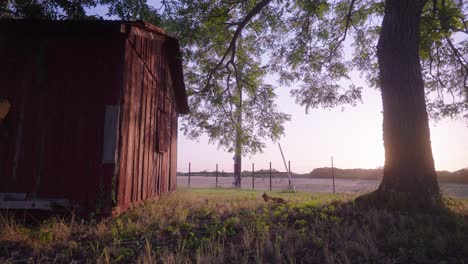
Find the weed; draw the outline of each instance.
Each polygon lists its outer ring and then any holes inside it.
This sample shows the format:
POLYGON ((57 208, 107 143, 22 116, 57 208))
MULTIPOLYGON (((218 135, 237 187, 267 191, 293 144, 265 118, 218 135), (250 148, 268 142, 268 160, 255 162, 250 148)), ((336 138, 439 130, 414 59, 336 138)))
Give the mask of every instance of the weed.
POLYGON ((281 197, 288 203, 265 203, 261 197, 262 192, 231 190, 219 190, 188 190, 176 192, 157 201, 147 202, 115 218, 99 221, 78 221, 74 218, 50 218, 45 221, 31 225, 20 218, 7 213, 0 214, 0 262, 16 262, 28 259, 33 262, 136 263, 230 263, 234 262, 245 263, 392 263, 463 263, 468 257, 468 200, 448 198, 444 200, 445 208, 436 212, 412 213, 358 207, 353 201, 354 197, 349 195, 314 195, 303 193, 273 193, 274 197, 281 197))

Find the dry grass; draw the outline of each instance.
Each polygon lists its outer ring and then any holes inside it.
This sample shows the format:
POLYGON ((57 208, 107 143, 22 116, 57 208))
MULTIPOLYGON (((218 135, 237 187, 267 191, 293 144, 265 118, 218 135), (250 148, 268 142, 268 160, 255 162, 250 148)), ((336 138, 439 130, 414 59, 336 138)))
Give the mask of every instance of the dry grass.
POLYGON ((22 218, 3 213, 0 217, 0 262, 61 263, 221 263, 229 262, 244 263, 402 263, 465 263, 468 258, 468 201, 464 200, 446 199, 447 209, 427 214, 393 212, 382 210, 364 210, 357 207, 352 200, 356 197, 344 195, 323 195, 280 193, 272 193, 287 200, 287 204, 264 203, 260 192, 229 190, 199 190, 193 191, 181 190, 156 202, 148 202, 118 217, 98 222, 78 220, 74 218, 52 218, 30 226, 22 218))

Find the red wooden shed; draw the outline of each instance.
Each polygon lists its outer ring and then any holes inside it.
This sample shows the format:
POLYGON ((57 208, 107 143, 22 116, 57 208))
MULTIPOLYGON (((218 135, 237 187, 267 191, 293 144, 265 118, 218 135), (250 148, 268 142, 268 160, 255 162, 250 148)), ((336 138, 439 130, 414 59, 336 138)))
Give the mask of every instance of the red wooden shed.
POLYGON ((133 204, 174 190, 176 186, 177 138, 177 116, 189 112, 183 77, 181 57, 178 40, 157 27, 145 22, 105 21, 60 21, 0 20, 0 101, 3 106, 0 115, 0 208, 52 210, 56 206, 72 207, 85 214, 94 212, 108 214, 114 211, 122 210, 133 204))

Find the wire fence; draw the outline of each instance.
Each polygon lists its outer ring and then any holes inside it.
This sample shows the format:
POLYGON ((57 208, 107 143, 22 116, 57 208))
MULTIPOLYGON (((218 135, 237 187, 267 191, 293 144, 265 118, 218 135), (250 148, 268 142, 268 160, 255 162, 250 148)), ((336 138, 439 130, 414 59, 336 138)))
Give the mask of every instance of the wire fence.
MULTIPOLYGON (((294 173, 291 169, 291 162, 288 162, 288 171, 281 171, 273 168, 271 162, 266 169, 256 169, 255 164, 252 164, 252 171, 243 170, 241 176, 241 189, 273 191, 284 190, 291 190, 294 185, 296 190, 301 192, 322 193, 361 193, 373 191, 377 189, 380 183, 381 179, 359 179, 336 177, 332 160, 330 170, 322 175, 316 175, 312 178, 310 174, 304 174, 294 173), (291 177, 291 182, 288 177, 288 172, 291 177)), ((196 171, 192 170, 193 164, 189 163, 187 167, 178 168, 185 171, 177 171, 177 184, 178 188, 234 188, 235 178, 233 172, 228 172, 218 169, 218 165, 214 166, 212 170, 202 170, 196 171)), ((468 198, 468 184, 464 184, 447 182, 440 182, 441 190, 445 195, 468 198)))
MULTIPOLYGON (((272 164, 270 161, 268 169, 255 170, 255 165, 253 162, 251 171, 243 171, 241 174, 241 189, 262 190, 295 190, 296 183, 301 184, 300 189, 305 190, 311 184, 307 182, 308 178, 304 178, 304 174, 299 174, 291 172, 291 163, 289 160, 287 168, 288 171, 280 171, 272 168, 272 164)), ((205 171, 192 171, 192 165, 190 162, 186 172, 177 172, 178 186, 180 187, 195 188, 233 188, 235 185, 235 174, 232 172, 219 171, 217 163, 213 171, 203 170, 205 171)), ((324 190, 328 189, 331 192, 335 192, 334 180, 330 179, 319 179, 320 183, 315 187, 324 190)))

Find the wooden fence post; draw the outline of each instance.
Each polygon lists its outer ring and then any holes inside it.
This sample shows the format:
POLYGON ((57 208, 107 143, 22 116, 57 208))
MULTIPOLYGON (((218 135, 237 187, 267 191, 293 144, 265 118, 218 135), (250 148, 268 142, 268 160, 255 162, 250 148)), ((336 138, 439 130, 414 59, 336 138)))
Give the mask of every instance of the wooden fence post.
POLYGON ((269 190, 272 191, 272 166, 270 161, 269 166, 269 190))
POLYGON ((255 189, 255 185, 254 180, 255 179, 254 176, 255 172, 254 171, 254 163, 252 163, 252 189, 254 190, 255 189))
POLYGON ((331 156, 331 171, 333 183, 333 192, 335 195, 335 184, 334 171, 333 156, 331 156))
POLYGON ((191 182, 191 164, 189 161, 189 173, 188 178, 189 176, 188 181, 188 188, 190 188, 191 182))
POLYGON ((218 164, 216 164, 216 188, 218 188, 218 164))

